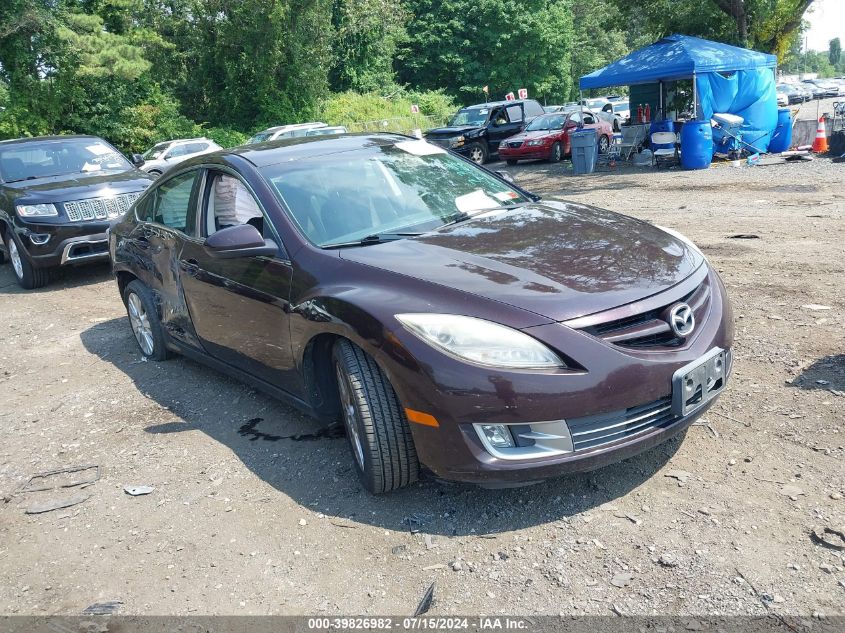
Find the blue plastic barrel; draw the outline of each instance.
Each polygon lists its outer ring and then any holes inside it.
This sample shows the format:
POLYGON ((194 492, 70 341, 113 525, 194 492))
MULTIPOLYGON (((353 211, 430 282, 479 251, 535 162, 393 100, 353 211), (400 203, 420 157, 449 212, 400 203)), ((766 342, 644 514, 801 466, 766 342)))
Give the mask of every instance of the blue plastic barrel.
POLYGON ((712 161, 713 153, 713 142, 712 129, 710 120, 686 121, 681 131, 681 164, 686 169, 703 169, 708 168, 712 161))
POLYGON ((778 153, 786 151, 792 146, 792 140, 793 124, 790 109, 783 108, 778 110, 778 122, 769 144, 769 151, 773 153, 778 153))
MULTIPOLYGON (((652 135, 658 132, 670 132, 675 133, 675 123, 671 120, 662 120, 658 121, 656 120, 651 122, 649 133, 649 141, 652 135)), ((659 144, 651 143, 651 150, 664 149, 673 149, 675 145, 671 143, 665 144, 659 144)))
POLYGON ((589 174, 594 172, 596 166, 598 151, 598 137, 595 129, 589 128, 570 133, 571 158, 574 174, 589 174))

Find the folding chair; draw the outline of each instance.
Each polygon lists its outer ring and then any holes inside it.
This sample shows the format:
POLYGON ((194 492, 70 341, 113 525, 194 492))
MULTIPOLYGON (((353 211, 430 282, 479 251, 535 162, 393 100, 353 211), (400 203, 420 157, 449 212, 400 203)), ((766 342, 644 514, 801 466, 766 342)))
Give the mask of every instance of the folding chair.
POLYGON ((679 143, 677 134, 670 132, 655 132, 651 137, 651 142, 653 147, 657 145, 667 145, 671 144, 673 148, 663 148, 653 150, 653 165, 659 169, 662 166, 673 166, 680 163, 679 143))

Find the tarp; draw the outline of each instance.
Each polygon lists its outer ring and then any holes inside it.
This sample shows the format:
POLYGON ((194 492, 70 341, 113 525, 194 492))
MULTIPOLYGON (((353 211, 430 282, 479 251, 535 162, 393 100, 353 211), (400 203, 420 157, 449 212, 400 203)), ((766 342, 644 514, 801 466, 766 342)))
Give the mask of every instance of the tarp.
POLYGON ((742 140, 761 151, 767 151, 771 135, 777 127, 778 109, 774 73, 766 67, 747 70, 740 70, 727 76, 715 72, 697 75, 696 82, 700 110, 705 120, 712 118, 714 113, 728 113, 738 115, 745 120, 742 133, 742 140))
POLYGON ((605 67, 580 78, 580 86, 582 90, 615 86, 688 79, 697 74, 770 68, 774 69, 777 64, 776 56, 689 36, 675 34, 662 39, 647 47, 637 50, 605 67))

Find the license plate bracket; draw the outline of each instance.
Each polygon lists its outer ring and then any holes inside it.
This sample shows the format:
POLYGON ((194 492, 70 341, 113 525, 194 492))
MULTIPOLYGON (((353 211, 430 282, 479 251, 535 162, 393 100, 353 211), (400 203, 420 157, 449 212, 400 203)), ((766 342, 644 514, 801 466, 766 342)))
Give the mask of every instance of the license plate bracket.
POLYGON ((684 417, 689 415, 702 407, 719 394, 725 387, 728 372, 726 351, 720 348, 714 348, 710 352, 676 371, 673 376, 672 393, 672 412, 675 416, 684 417))

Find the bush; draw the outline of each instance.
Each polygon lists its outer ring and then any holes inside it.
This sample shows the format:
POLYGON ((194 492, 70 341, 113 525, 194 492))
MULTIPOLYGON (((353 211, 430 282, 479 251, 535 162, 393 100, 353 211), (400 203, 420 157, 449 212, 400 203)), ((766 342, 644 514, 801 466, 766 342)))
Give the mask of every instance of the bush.
POLYGON ((202 135, 206 136, 225 148, 235 147, 243 144, 249 139, 248 135, 232 128, 220 127, 213 127, 202 129, 202 135))
POLYGON ((331 95, 323 105, 320 112, 320 119, 332 125, 345 125, 351 132, 368 131, 385 131, 407 133, 419 127, 424 129, 439 126, 453 114, 456 108, 451 98, 440 91, 416 92, 408 92, 398 86, 391 95, 385 96, 379 93, 365 93, 345 92, 331 95), (414 103, 420 107, 420 115, 416 116, 411 113, 411 107, 414 103))

